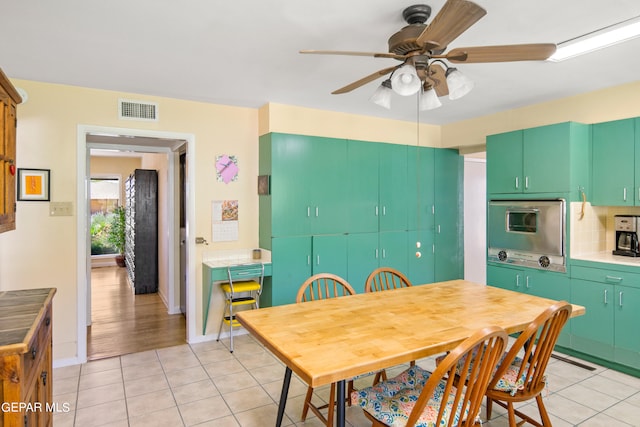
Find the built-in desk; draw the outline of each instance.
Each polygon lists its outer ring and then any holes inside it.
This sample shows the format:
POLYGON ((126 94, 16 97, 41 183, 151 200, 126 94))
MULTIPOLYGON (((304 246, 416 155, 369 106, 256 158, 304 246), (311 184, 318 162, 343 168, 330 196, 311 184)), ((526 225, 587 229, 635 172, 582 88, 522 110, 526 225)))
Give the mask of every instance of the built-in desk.
POLYGON ((227 269, 230 266, 261 263, 264 264, 264 276, 263 291, 260 300, 260 306, 270 306, 271 284, 272 267, 271 260, 271 252, 267 250, 262 249, 260 259, 253 259, 253 249, 240 249, 238 250, 210 251, 204 252, 202 261, 203 269, 203 279, 202 283, 203 291, 203 335, 206 328, 212 291, 215 284, 228 280, 227 269))

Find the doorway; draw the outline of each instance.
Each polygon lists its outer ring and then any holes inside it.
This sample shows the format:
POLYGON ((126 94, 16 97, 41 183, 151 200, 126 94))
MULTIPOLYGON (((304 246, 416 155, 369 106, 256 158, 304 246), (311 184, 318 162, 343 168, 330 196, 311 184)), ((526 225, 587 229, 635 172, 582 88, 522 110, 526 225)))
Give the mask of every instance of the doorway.
MULTIPOLYGON (((101 128, 86 126, 78 126, 78 174, 86 179, 79 179, 78 200, 78 277, 86 280, 80 280, 78 288, 78 358, 80 363, 87 361, 87 328, 91 323, 91 306, 92 286, 90 248, 88 196, 88 185, 91 173, 89 158, 92 150, 112 150, 116 152, 128 152, 161 153, 167 157, 165 199, 166 223, 159 229, 164 230, 162 237, 165 247, 163 260, 166 289, 163 296, 163 302, 168 308, 164 309, 167 315, 182 315, 181 304, 185 307, 186 327, 183 333, 182 342, 188 342, 196 327, 191 314, 195 307, 195 296, 188 289, 195 276, 195 262, 190 255, 194 253, 195 243, 190 244, 188 237, 188 225, 194 223, 194 201, 187 196, 180 198, 181 189, 189 188, 189 182, 194 178, 186 173, 180 173, 180 158, 183 154, 185 164, 193 160, 192 156, 194 139, 193 135, 115 128, 101 128), (180 237, 180 212, 184 212, 184 245, 180 237), (181 246, 184 246, 185 262, 181 263, 181 246), (183 287, 179 286, 181 277, 185 278, 183 287), (180 294, 185 295, 186 303, 180 300, 180 294)), ((121 281, 115 273, 108 281, 116 282, 121 281)))

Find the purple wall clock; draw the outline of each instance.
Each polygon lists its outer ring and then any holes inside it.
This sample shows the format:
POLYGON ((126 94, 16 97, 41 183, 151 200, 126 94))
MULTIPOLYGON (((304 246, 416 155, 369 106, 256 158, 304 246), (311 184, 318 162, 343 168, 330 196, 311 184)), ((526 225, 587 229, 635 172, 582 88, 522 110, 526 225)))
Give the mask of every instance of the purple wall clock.
POLYGON ((230 155, 224 155, 216 156, 216 172, 217 180, 223 182, 227 184, 232 181, 236 181, 238 179, 238 175, 239 169, 237 164, 237 160, 236 156, 230 155))

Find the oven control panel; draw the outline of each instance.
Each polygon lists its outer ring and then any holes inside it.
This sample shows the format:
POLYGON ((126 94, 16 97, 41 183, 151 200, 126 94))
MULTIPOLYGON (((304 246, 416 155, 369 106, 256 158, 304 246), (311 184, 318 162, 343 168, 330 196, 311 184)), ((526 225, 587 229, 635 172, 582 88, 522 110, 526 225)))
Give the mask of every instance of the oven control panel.
POLYGON ((554 256, 529 252, 517 251, 501 248, 489 248, 488 253, 488 260, 491 262, 505 263, 506 264, 541 269, 559 272, 566 272, 565 257, 554 256))

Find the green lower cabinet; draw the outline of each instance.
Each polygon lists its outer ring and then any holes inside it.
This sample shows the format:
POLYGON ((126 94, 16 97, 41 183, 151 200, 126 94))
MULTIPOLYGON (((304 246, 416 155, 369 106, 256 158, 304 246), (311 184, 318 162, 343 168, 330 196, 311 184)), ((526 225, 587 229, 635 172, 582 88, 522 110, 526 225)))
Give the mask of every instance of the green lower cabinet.
MULTIPOLYGON (((537 296, 557 301, 571 301, 571 279, 565 274, 522 267, 487 264, 487 284, 493 286, 509 290, 524 293, 528 293, 537 296)), ((558 339, 558 345, 566 347, 570 345, 573 328, 572 321, 569 321, 562 330, 558 339)))
POLYGON ((342 277, 347 277, 347 235, 329 235, 276 238, 272 238, 272 275, 271 279, 272 287, 261 299, 262 306, 273 306, 294 303, 299 288, 304 281, 312 275, 323 272, 336 274, 342 277))
POLYGON ((406 273, 412 284, 422 284, 433 283, 435 280, 435 259, 433 233, 432 231, 414 231, 408 231, 408 271, 406 273), (416 242, 420 242, 420 248, 417 248, 416 242), (418 250, 420 253, 420 257, 415 256, 418 250))
POLYGON ((614 360, 619 363, 637 368, 640 368, 640 332, 638 328, 640 324, 640 288, 624 286, 616 286, 614 296, 615 300, 614 317, 615 324, 614 345, 614 360))
POLYGON ((364 288, 368 275, 374 270, 379 267, 390 267, 406 273, 408 269, 407 240, 407 232, 385 232, 381 233, 359 233, 349 234, 347 238, 348 243, 347 256, 348 264, 346 277, 348 281, 358 293, 364 292, 364 288))
POLYGON ((613 360, 614 326, 613 285, 578 279, 572 279, 572 303, 583 306, 586 310, 585 314, 572 319, 572 335, 571 348, 581 352, 608 360, 613 360))

